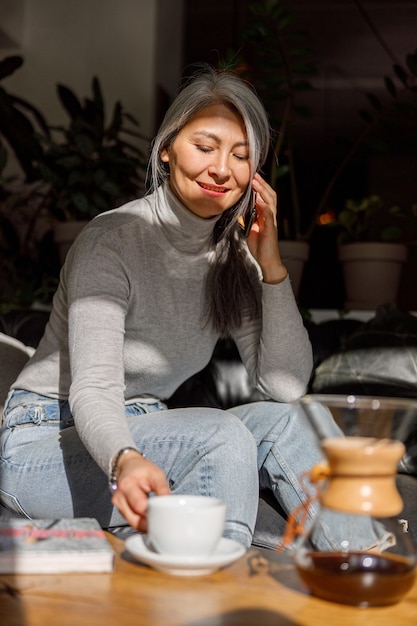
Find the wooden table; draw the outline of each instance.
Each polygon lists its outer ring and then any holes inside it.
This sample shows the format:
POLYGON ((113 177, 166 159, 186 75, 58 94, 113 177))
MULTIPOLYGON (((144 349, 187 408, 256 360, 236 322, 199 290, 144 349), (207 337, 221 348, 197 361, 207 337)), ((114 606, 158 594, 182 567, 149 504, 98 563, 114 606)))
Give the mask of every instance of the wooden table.
POLYGON ((300 581, 288 555, 267 550, 252 549, 231 566, 204 577, 192 578, 175 577, 161 573, 136 562, 124 552, 124 542, 111 536, 110 541, 117 552, 115 571, 110 574, 85 574, 0 576, 0 626, 116 626, 367 626, 415 626, 417 622, 417 581, 410 593, 399 604, 388 607, 363 609, 330 603, 311 597, 300 581))

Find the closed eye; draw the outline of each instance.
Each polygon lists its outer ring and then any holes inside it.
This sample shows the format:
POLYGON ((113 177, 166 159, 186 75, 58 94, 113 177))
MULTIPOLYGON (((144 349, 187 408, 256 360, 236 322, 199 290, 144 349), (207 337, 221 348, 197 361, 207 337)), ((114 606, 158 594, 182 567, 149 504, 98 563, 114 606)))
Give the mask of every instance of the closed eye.
POLYGON ((213 148, 206 146, 200 145, 196 145, 196 148, 200 151, 204 153, 209 153, 213 151, 213 148))
POLYGON ((246 155, 234 154, 235 158, 239 160, 240 161, 248 161, 249 159, 249 155, 246 155))

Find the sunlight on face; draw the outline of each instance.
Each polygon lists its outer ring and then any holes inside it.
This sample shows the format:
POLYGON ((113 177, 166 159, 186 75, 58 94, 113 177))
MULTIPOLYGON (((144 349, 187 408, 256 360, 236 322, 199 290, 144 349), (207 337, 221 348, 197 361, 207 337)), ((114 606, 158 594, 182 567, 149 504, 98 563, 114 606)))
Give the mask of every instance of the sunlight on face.
POLYGON ((205 108, 196 114, 181 130, 175 138, 171 146, 161 151, 161 160, 169 164, 170 174, 170 187, 179 200, 192 212, 202 218, 208 218, 218 215, 238 202, 250 182, 250 171, 249 150, 244 123, 238 114, 230 108, 220 104, 216 104, 205 108))

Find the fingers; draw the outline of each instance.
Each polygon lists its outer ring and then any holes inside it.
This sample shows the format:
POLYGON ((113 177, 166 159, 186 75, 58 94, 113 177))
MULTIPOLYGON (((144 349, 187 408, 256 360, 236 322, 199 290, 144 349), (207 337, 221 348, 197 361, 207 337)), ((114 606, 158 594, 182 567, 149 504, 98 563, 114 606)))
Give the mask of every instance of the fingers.
POLYGON ((119 511, 131 526, 139 530, 146 530, 146 515, 148 504, 148 495, 152 492, 158 495, 167 495, 171 493, 164 472, 152 462, 147 459, 136 456, 132 456, 129 462, 125 462, 118 478, 118 488, 114 493, 112 499, 113 505, 117 507, 119 511))
POLYGON ((127 522, 131 527, 137 530, 146 530, 147 526, 146 519, 146 512, 142 515, 135 513, 128 504, 126 499, 125 499, 119 494, 115 494, 112 499, 112 503, 116 507, 127 522))
POLYGON ((276 226, 277 200, 277 194, 267 182, 257 173, 256 173, 252 182, 252 186, 257 195, 256 198, 256 202, 257 208, 260 208, 263 215, 264 219, 268 221, 272 219, 272 223, 276 226))
POLYGON ((257 220, 252 231, 262 238, 273 240, 277 239, 277 194, 267 182, 257 173, 256 173, 251 185, 256 193, 257 220))
POLYGON ((252 182, 252 186, 257 195, 256 199, 257 213, 257 219, 253 227, 247 240, 249 249, 251 253, 261 267, 264 282, 269 283, 278 283, 283 281, 287 275, 287 271, 281 260, 278 243, 277 210, 277 194, 267 182, 257 173, 252 182))

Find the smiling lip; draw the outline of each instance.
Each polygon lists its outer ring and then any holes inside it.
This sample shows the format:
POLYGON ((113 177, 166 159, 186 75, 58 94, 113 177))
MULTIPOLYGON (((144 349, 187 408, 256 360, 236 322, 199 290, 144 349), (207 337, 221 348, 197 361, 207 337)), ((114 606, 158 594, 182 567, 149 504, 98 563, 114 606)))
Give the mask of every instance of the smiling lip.
POLYGON ((208 194, 208 195, 215 196, 215 197, 223 195, 224 193, 228 191, 229 190, 225 187, 210 185, 198 182, 198 184, 202 190, 208 194))

